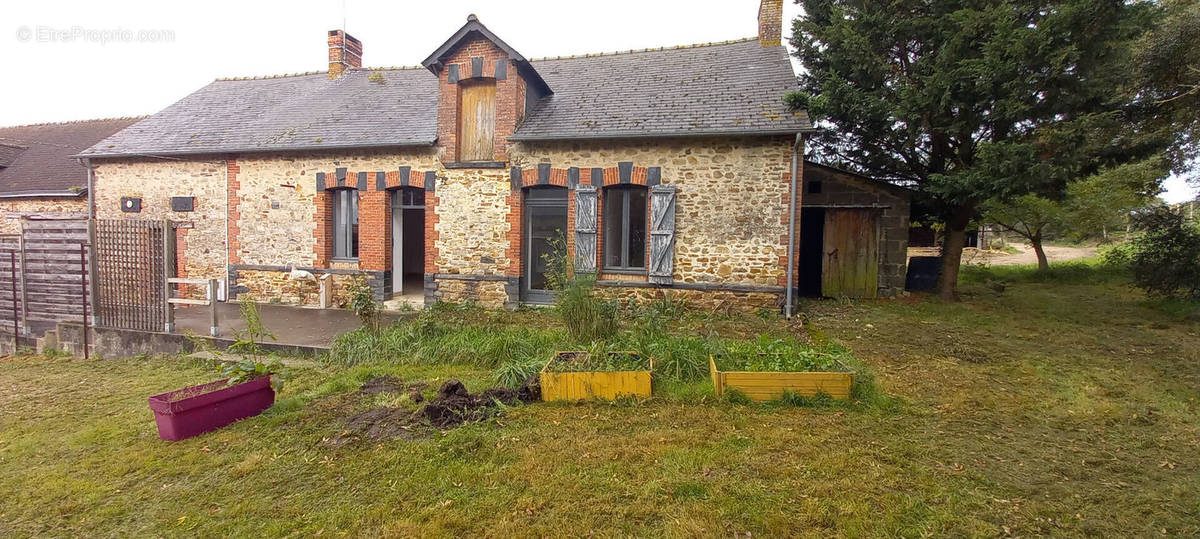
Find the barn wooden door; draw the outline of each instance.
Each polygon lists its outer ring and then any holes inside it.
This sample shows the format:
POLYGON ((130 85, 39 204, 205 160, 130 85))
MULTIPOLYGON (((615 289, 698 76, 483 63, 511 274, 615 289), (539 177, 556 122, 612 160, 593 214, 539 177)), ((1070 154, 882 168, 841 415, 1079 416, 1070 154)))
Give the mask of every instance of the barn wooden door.
POLYGON ((494 84, 486 83, 464 84, 461 89, 461 107, 460 160, 469 162, 482 161, 490 161, 494 159, 493 140, 495 117, 495 99, 496 89, 494 84))
POLYGON ((826 213, 823 244, 824 256, 822 271, 822 295, 828 297, 849 297, 864 298, 875 297, 878 283, 878 236, 876 224, 875 211, 855 209, 828 209, 826 213))

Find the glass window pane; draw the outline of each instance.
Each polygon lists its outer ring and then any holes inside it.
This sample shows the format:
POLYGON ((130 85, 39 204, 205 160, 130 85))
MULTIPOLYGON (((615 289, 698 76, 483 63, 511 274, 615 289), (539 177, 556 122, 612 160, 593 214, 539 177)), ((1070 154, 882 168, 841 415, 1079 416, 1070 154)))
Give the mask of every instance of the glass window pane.
POLYGON ((627 263, 627 267, 638 268, 645 267, 646 233, 646 189, 632 189, 626 192, 630 198, 629 213, 629 259, 627 263))
POLYGON ((359 244, 358 204, 358 195, 357 191, 347 189, 346 194, 350 201, 350 235, 349 239, 351 254, 351 258, 357 258, 359 254, 358 244, 359 244))
POLYGON ((333 236, 334 257, 345 257, 346 247, 344 239, 345 223, 345 219, 346 211, 344 206, 346 202, 344 195, 344 191, 334 191, 333 196, 333 236))
POLYGON ((621 266, 622 227, 625 191, 618 189, 605 189, 604 194, 603 206, 604 232, 604 265, 608 267, 617 267, 621 266))

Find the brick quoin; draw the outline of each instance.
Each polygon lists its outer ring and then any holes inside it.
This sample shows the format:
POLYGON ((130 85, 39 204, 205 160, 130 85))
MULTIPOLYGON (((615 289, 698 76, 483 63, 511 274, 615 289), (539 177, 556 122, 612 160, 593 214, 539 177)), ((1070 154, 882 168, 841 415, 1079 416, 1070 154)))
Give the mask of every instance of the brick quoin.
POLYGON ((227 170, 228 184, 227 201, 228 215, 227 224, 228 238, 227 253, 230 264, 240 264, 242 260, 240 250, 240 221, 241 217, 240 210, 240 181, 238 177, 240 167, 235 159, 231 158, 227 160, 227 170))
POLYGON ((509 208, 507 219, 508 226, 507 237, 509 245, 505 252, 509 262, 504 275, 511 277, 518 277, 522 275, 524 260, 522 254, 523 206, 524 189, 512 189, 506 200, 509 208))
MULTIPOLYGON (((187 259, 188 237, 191 230, 186 228, 176 228, 174 232, 176 237, 175 272, 175 276, 181 278, 187 278, 189 274, 187 267, 187 259)), ((189 298, 194 296, 195 291, 191 286, 181 284, 176 287, 177 293, 177 297, 189 298)))
POLYGON ((439 197, 427 190, 425 201, 425 257, 424 272, 427 274, 433 274, 437 273, 439 268, 437 264, 438 250, 436 246, 436 242, 439 238, 437 227, 439 220, 436 210, 439 202, 439 197))
POLYGON ((332 228, 333 224, 332 209, 332 196, 330 191, 318 191, 314 199, 314 214, 315 218, 314 237, 315 241, 314 248, 315 261, 314 266, 318 268, 328 268, 332 257, 332 228))
MULTIPOLYGON (((797 270, 793 277, 798 280, 799 276, 798 268, 799 262, 798 256, 801 232, 801 218, 803 192, 801 182, 797 182, 796 201, 794 210, 795 226, 795 235, 792 248, 795 256, 793 260, 797 270)), ((777 281, 779 286, 788 286, 787 278, 788 262, 787 256, 788 244, 787 227, 789 223, 789 217, 785 210, 781 215, 781 222, 784 226, 785 233, 779 238, 783 254, 779 258, 779 267, 783 270, 777 281)), ((791 172, 785 172, 781 176, 788 188, 783 195, 783 202, 785 209, 791 202, 790 198, 791 172)), ((797 172, 802 179, 804 162, 801 158, 797 172)))

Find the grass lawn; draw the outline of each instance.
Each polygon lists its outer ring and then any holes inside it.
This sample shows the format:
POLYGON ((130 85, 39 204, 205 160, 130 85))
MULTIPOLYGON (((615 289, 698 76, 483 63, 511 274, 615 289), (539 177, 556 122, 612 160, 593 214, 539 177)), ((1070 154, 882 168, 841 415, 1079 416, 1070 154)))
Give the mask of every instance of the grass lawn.
MULTIPOLYGON (((967 272, 963 303, 950 304, 914 297, 898 300, 806 303, 807 332, 845 345, 875 373, 877 387, 891 397, 887 404, 818 408, 721 403, 696 387, 644 402, 548 404, 511 408, 500 418, 412 439, 335 443, 349 415, 380 405, 382 397, 358 394, 361 382, 380 373, 435 383, 456 376, 474 390, 490 386, 493 371, 471 366, 368 365, 301 368, 268 413, 197 438, 171 444, 158 439, 146 397, 215 378, 212 365, 180 359, 121 359, 86 362, 59 358, 24 357, 0 359, 0 536, 61 535, 391 535, 726 535, 1028 535, 1192 536, 1200 534, 1200 328, 1193 305, 1153 302, 1112 276, 1082 264, 1042 279, 1023 269, 967 272), (996 278, 1008 282, 1002 295, 993 291, 996 278)), ((798 328, 751 316, 691 318, 680 331, 785 334, 798 328)), ((494 315, 508 324, 548 324, 545 312, 494 315)))

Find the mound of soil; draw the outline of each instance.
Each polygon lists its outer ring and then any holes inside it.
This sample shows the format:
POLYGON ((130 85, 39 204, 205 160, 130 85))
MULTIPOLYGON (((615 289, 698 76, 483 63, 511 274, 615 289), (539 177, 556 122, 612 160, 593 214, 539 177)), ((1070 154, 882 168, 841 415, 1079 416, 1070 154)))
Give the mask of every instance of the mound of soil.
MULTIPOLYGON (((329 441, 338 446, 354 439, 364 438, 374 440, 401 439, 413 439, 431 433, 430 427, 441 429, 453 428, 467 422, 481 421, 493 416, 501 410, 499 405, 512 406, 539 401, 541 397, 540 386, 537 376, 533 374, 520 389, 492 388, 471 395, 460 381, 452 379, 442 385, 433 399, 416 411, 401 407, 378 407, 356 414, 347 419, 345 432, 329 441)), ((428 386, 423 382, 404 384, 394 376, 383 376, 370 379, 360 388, 360 394, 369 395, 384 393, 408 394, 413 403, 421 403, 424 399, 420 391, 428 386)))
POLYGON ((437 393, 436 397, 424 406, 421 412, 431 425, 440 429, 450 428, 471 421, 480 421, 492 416, 499 409, 498 404, 511 406, 533 402, 540 399, 540 386, 533 375, 521 388, 516 390, 505 388, 491 388, 474 395, 470 394, 460 381, 451 379, 444 383, 437 393))

